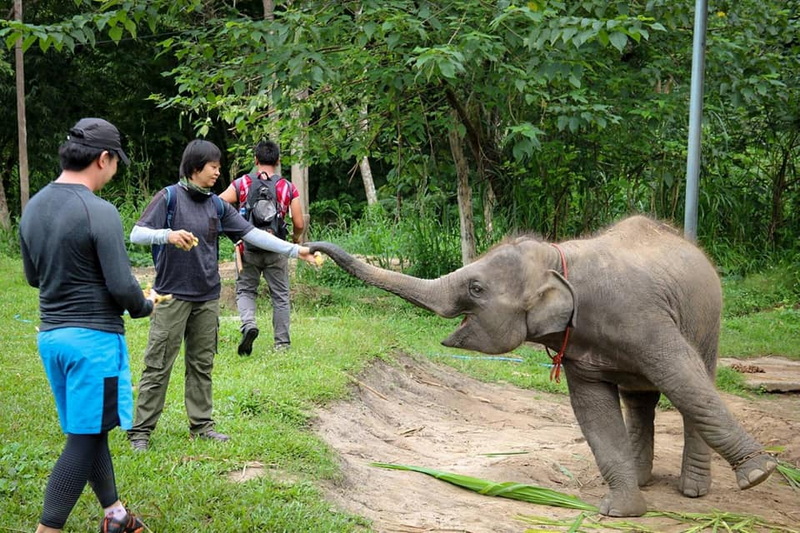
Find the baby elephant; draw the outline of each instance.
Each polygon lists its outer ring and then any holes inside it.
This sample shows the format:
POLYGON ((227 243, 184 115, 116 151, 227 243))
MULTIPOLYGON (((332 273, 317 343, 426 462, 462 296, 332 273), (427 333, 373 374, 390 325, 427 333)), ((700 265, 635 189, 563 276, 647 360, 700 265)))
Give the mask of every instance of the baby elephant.
POLYGON ((704 496, 710 488, 710 449, 714 450, 732 465, 740 489, 750 488, 766 480, 778 464, 737 422, 714 387, 722 302, 721 286, 716 271, 703 252, 667 225, 638 215, 618 223, 594 237, 552 244, 527 236, 504 241, 474 262, 436 280, 425 280, 368 265, 328 242, 309 243, 310 250, 324 252, 350 274, 444 317, 465 317, 455 331, 442 344, 493 355, 508 352, 526 342, 538 342, 558 352, 554 369, 556 379, 562 363, 566 375, 572 408, 610 491, 600 503, 600 513, 612 516, 640 516, 648 509, 639 487, 649 481, 652 472, 655 408, 662 392, 683 415, 685 439, 679 490, 687 497, 704 496))

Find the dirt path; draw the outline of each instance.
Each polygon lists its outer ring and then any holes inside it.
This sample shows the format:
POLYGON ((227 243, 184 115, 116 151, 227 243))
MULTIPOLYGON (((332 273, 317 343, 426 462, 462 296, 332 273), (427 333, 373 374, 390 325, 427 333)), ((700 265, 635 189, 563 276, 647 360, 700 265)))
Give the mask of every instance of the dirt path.
MULTIPOLYGON (((566 397, 475 381, 445 366, 401 355, 395 364, 377 363, 361 376, 353 398, 318 412, 315 429, 340 456, 344 478, 326 488, 328 499, 340 507, 373 520, 377 532, 431 532, 522 533, 529 525, 517 518, 518 514, 573 519, 579 512, 478 495, 423 474, 370 467, 372 461, 422 466, 501 482, 508 481, 538 485, 573 494, 595 505, 606 492, 587 444, 578 427, 566 397), (506 452, 527 452, 510 455, 486 455, 506 452)), ((757 515, 767 520, 800 530, 800 495, 776 475, 750 491, 739 491, 730 467, 716 454, 712 466, 714 481, 710 495, 695 500, 682 497, 676 490, 682 451, 682 420, 676 411, 657 413, 654 482, 643 490, 650 509, 707 513, 714 509, 757 515)), ((778 395, 749 400, 727 395, 723 397, 742 423, 766 446, 784 446, 781 458, 800 465, 800 395, 778 395)), ((661 518, 632 519, 659 532, 683 531, 687 528, 661 518)))

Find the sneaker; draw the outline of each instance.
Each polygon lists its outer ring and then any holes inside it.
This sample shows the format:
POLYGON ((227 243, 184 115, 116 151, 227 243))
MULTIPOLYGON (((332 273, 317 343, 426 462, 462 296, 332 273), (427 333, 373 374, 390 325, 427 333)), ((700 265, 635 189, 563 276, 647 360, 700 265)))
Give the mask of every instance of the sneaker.
POLYGON ((250 355, 252 352, 252 347, 253 343, 259 335, 259 329, 256 327, 252 327, 245 330, 242 334, 242 338, 238 346, 238 355, 250 355))
POLYGON ((291 347, 291 345, 287 343, 283 343, 281 344, 275 344, 273 348, 274 353, 275 352, 279 352, 289 350, 291 347))
POLYGON ((220 442, 225 442, 231 439, 229 436, 218 432, 213 430, 210 430, 203 433, 191 434, 191 438, 196 439, 201 439, 212 440, 220 442))
POLYGON ((143 452, 148 450, 149 444, 149 440, 139 439, 135 439, 130 441, 131 448, 137 452, 143 452))
POLYGON ((105 517, 101 522, 100 527, 100 533, 144 533, 146 527, 139 518, 129 512, 124 518, 105 517))

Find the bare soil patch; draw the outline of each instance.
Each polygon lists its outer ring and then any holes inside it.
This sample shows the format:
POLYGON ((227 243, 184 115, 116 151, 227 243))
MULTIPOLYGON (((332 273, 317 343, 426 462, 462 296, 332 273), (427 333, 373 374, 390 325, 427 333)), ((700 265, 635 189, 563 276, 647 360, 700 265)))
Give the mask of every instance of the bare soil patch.
MULTIPOLYGON (((577 511, 479 495, 423 474, 375 468, 369 463, 380 462, 422 466, 499 482, 511 481, 541 486, 575 495, 595 505, 607 491, 566 397, 527 390, 504 384, 488 384, 473 380, 448 367, 401 354, 394 363, 378 362, 361 375, 350 399, 318 411, 314 428, 339 455, 343 477, 325 487, 328 499, 341 508, 372 519, 375 532, 426 532, 517 533, 532 527, 517 518, 520 514, 564 519, 577 517, 577 511)), ((676 491, 682 452, 682 420, 677 410, 657 413, 654 481, 643 490, 651 510, 707 513, 716 510, 749 514, 796 529, 800 523, 800 495, 776 474, 754 489, 739 491, 734 475, 727 463, 715 454, 712 466, 713 485, 709 496, 688 500, 676 491)), ((745 427, 765 445, 785 447, 779 458, 800 465, 800 396, 784 394, 748 399, 723 394, 723 398, 745 427)), ((684 531, 687 526, 656 518, 627 519, 660 532, 684 531)))
POLYGON ((747 386, 755 390, 770 392, 800 392, 800 362, 780 357, 761 357, 753 359, 741 360, 724 358, 720 360, 720 364, 729 366, 743 374, 747 386))

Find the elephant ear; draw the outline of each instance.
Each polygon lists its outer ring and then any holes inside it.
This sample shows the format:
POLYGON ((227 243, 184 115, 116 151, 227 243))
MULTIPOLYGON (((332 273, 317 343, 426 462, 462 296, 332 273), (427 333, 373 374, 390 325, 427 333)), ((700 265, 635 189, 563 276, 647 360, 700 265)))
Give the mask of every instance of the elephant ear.
POLYGON ((546 335, 564 331, 568 326, 575 327, 577 315, 576 299, 572 285, 559 272, 549 269, 546 274, 544 283, 536 288, 529 306, 527 314, 527 325, 529 338, 538 338, 546 335))

